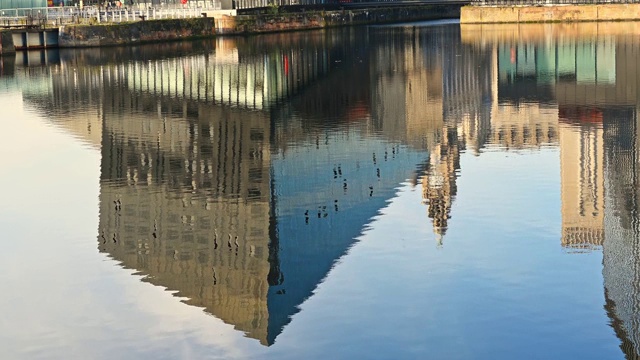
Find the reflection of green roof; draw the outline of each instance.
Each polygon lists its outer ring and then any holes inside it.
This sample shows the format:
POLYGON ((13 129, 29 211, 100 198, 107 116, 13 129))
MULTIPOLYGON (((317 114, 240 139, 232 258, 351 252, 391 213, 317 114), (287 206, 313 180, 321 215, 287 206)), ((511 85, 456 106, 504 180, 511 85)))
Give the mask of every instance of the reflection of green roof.
POLYGON ((538 83, 551 83, 555 81, 556 75, 556 48, 553 46, 547 46, 536 52, 536 61, 537 65, 536 74, 538 83))
POLYGON ((558 77, 567 77, 574 78, 579 83, 602 83, 611 84, 615 83, 616 76, 615 55, 615 43, 606 39, 596 42, 580 42, 576 43, 570 42, 554 45, 532 44, 507 46, 502 44, 498 49, 498 57, 499 71, 502 77, 510 78, 535 76, 537 83, 548 84, 553 84, 558 77))

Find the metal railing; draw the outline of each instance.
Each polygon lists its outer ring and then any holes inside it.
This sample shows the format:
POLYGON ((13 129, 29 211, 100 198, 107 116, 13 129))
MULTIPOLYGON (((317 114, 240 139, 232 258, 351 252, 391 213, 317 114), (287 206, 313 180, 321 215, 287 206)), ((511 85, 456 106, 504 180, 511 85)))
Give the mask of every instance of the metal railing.
POLYGON ((486 6, 535 6, 568 5, 578 5, 601 4, 625 4, 640 3, 640 0, 471 0, 471 5, 486 6))
POLYGON ((101 6, 69 7, 52 7, 42 8, 8 9, 0 10, 0 27, 6 27, 36 26, 45 27, 76 23, 114 23, 161 19, 172 19, 202 17, 202 13, 207 10, 219 10, 221 2, 217 1, 206 1, 206 7, 182 7, 164 6, 144 7, 140 6, 116 8, 106 8, 101 6))

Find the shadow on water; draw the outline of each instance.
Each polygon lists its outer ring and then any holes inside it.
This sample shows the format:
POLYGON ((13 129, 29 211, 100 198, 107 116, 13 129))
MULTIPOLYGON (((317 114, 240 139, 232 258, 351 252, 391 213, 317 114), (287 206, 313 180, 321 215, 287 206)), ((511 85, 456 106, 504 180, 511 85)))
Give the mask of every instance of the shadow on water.
POLYGON ((638 185, 636 177, 638 83, 640 76, 635 58, 640 46, 620 23, 618 32, 586 24, 564 27, 519 26, 473 27, 450 25, 428 27, 371 27, 123 48, 41 52, 2 58, 0 89, 22 88, 25 102, 48 115, 52 122, 101 151, 99 250, 146 276, 143 280, 164 287, 269 346, 323 279, 403 183, 421 187, 426 216, 430 219, 438 246, 443 246, 462 172, 460 158, 464 152, 477 156, 494 151, 526 152, 553 149, 559 150, 562 227, 560 244, 569 253, 602 249, 606 312, 628 358, 637 358, 640 342, 637 308, 640 301, 637 248, 638 228, 638 185))

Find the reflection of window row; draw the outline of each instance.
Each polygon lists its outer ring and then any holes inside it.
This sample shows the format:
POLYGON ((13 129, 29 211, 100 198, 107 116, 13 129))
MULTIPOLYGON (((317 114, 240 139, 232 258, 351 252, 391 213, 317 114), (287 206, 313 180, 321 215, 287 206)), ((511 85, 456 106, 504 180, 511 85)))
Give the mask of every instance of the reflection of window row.
POLYGON ((148 281, 180 291, 179 295, 189 298, 188 303, 201 307, 265 343, 268 314, 266 306, 267 278, 270 268, 267 257, 269 213, 268 204, 249 204, 226 202, 212 203, 209 209, 205 208, 203 199, 187 199, 188 207, 184 208, 183 199, 170 198, 161 189, 154 187, 141 191, 130 188, 116 188, 102 185, 100 227, 110 237, 111 232, 119 240, 115 243, 109 241, 98 246, 124 265, 148 275, 148 281), (123 214, 117 216, 111 212, 110 200, 115 197, 122 197, 123 214), (151 235, 156 222, 158 231, 151 235), (230 233, 234 240, 229 240, 230 233))
POLYGON ((269 137, 269 124, 260 113, 241 114, 229 109, 192 105, 183 101, 155 100, 160 114, 146 112, 144 104, 154 100, 125 92, 108 92, 105 103, 105 134, 103 141, 100 231, 118 240, 99 244, 101 251, 108 252, 125 266, 147 274, 151 282, 165 286, 189 298, 188 303, 200 306, 265 344, 267 340, 268 312, 266 304, 270 267, 269 256, 269 232, 270 220, 268 158, 264 156, 265 142, 269 137), (122 203, 122 211, 115 213, 111 204, 119 198, 122 203), (175 113, 176 106, 191 109, 180 114, 175 113))
POLYGON ((513 148, 517 149, 531 146, 538 147, 545 144, 556 144, 558 141, 557 127, 547 123, 527 124, 521 124, 504 125, 492 128, 489 143, 493 145, 498 145, 508 149, 513 148))
MULTIPOLYGON (((132 146, 137 149, 122 155, 128 167, 117 173, 105 173, 102 178, 114 181, 123 178, 125 173, 135 173, 137 182, 142 183, 165 183, 177 189, 204 188, 206 193, 212 196, 236 194, 247 198, 247 188, 254 194, 265 194, 264 190, 252 186, 240 187, 240 183, 260 184, 264 178, 264 146, 265 132, 269 129, 265 119, 258 113, 252 113, 241 120, 223 121, 225 117, 234 116, 235 112, 231 110, 226 111, 212 107, 195 107, 191 113, 202 120, 179 119, 170 114, 164 115, 165 109, 170 110, 170 102, 164 104, 157 109, 162 111, 161 115, 146 116, 138 110, 140 106, 134 102, 127 104, 120 100, 133 95, 126 93, 110 93, 105 102, 106 131, 117 136, 110 141, 117 141, 119 133, 126 139, 126 144, 113 144, 114 151, 123 146, 132 146), (132 118, 125 118, 117 114, 124 109, 135 114, 132 118), (112 103, 119 104, 117 108, 107 107, 112 103)), ((145 97, 137 97, 137 103, 145 103, 145 97)))
POLYGON ((322 52, 303 52, 287 51, 260 56, 243 58, 243 62, 230 64, 218 62, 214 56, 201 55, 148 62, 133 62, 114 66, 106 69, 106 80, 121 90, 127 89, 134 94, 148 93, 154 96, 163 96, 251 109, 264 109, 298 92, 312 81, 328 71, 328 59, 322 52))
POLYGON ((562 245, 571 248, 590 248, 594 246, 601 246, 604 238, 604 228, 584 227, 568 227, 564 226, 562 230, 562 245))

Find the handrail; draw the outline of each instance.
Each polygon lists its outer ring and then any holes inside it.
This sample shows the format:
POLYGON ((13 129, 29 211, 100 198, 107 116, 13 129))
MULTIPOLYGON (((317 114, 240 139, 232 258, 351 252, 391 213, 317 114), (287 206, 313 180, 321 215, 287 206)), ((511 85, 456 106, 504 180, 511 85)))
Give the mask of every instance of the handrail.
POLYGON ((221 5, 219 1, 210 1, 208 7, 155 7, 139 8, 135 7, 111 8, 106 8, 95 6, 86 6, 82 8, 69 6, 63 7, 8 9, 0 10, 0 27, 29 26, 37 25, 44 26, 58 26, 73 23, 129 22, 158 19, 172 19, 201 17, 203 12, 207 10, 219 10, 221 5))

